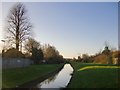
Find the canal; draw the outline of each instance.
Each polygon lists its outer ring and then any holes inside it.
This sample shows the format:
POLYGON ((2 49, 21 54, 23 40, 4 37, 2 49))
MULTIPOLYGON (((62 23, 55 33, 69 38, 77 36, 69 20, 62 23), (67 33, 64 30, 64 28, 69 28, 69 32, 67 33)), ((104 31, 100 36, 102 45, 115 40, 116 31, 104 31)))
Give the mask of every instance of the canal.
POLYGON ((32 88, 42 88, 40 89, 45 88, 63 88, 67 87, 68 83, 69 83, 73 73, 73 69, 71 65, 69 64, 65 64, 63 68, 56 74, 55 75, 50 77, 42 82, 39 83, 32 88))

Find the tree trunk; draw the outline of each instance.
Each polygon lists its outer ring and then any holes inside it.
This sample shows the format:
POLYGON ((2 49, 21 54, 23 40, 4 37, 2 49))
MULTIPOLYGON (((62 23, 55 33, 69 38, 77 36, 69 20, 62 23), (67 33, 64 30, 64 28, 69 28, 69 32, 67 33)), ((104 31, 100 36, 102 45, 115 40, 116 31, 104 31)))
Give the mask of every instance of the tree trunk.
MULTIPOLYGON (((16 48, 19 52, 19 39, 20 41, 19 35, 19 21, 18 23, 18 25, 16 27, 16 48)), ((19 20, 19 16, 18 18, 18 22, 19 20)))
POLYGON ((19 52, 19 38, 17 34, 16 37, 16 48, 19 52))

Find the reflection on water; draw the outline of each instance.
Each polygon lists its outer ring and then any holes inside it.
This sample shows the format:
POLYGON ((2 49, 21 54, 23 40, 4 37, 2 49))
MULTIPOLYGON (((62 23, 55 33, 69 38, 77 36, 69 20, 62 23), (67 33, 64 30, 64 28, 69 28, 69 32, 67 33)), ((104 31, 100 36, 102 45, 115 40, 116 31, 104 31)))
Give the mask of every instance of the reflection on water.
POLYGON ((73 73, 73 69, 70 64, 65 64, 62 70, 60 71, 58 71, 60 72, 55 75, 45 80, 37 85, 35 86, 38 88, 65 88, 68 84, 72 76, 70 75, 73 73))

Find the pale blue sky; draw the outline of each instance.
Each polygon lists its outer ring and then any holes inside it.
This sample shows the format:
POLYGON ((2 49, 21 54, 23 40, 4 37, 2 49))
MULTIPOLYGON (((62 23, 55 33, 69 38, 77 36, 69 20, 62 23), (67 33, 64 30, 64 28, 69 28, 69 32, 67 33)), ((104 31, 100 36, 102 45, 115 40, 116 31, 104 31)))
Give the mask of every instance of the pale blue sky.
MULTIPOLYGON (((55 46, 60 53, 65 57, 76 57, 80 54, 86 53, 90 54, 94 54, 98 52, 101 49, 103 49, 105 41, 108 41, 111 46, 117 48, 118 48, 118 9, 117 2, 105 3, 107 2, 101 3, 93 3, 95 2, 85 3, 80 2, 78 3, 73 3, 67 2, 55 3, 44 3, 40 2, 34 3, 24 3, 28 11, 28 15, 30 19, 30 21, 33 25, 34 26, 33 30, 34 34, 34 38, 41 42, 41 44, 48 43, 55 46)), ((7 17, 8 11, 10 8, 14 3, 4 3, 2 4, 3 14, 3 23, 5 19, 7 17)))

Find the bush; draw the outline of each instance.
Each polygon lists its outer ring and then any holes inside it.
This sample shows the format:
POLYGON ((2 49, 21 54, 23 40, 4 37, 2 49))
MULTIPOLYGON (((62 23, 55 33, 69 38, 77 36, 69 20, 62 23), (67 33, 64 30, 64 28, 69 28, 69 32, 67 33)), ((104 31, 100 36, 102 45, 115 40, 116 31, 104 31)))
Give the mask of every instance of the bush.
POLYGON ((109 63, 108 62, 108 56, 103 54, 99 55, 94 58, 94 63, 105 64, 109 63))
POLYGON ((22 52, 17 50, 18 49, 12 48, 8 49, 4 54, 4 58, 24 58, 25 57, 23 53, 22 55, 22 52))

